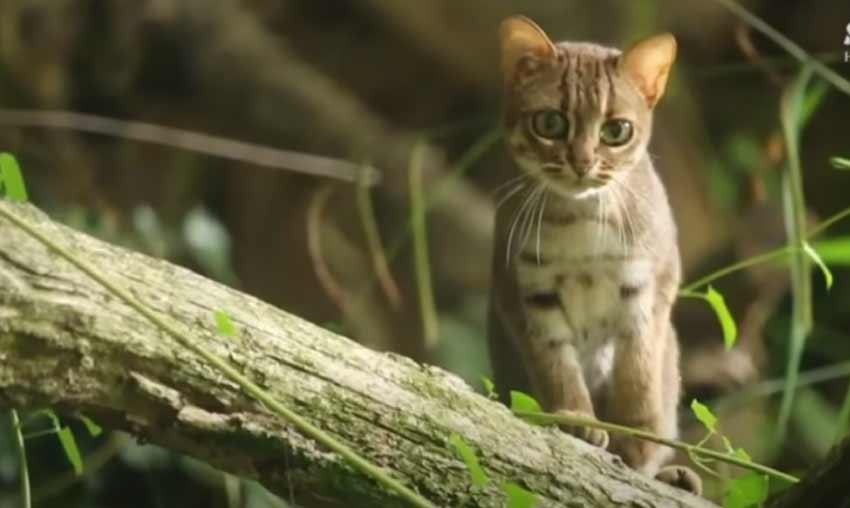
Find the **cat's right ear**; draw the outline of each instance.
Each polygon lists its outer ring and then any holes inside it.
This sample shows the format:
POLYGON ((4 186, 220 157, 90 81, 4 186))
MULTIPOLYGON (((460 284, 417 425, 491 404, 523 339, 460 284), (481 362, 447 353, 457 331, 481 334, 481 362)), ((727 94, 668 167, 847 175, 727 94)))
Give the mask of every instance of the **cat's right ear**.
POLYGON ((502 22, 500 28, 501 66, 504 79, 507 84, 534 72, 542 62, 554 59, 556 54, 556 47, 542 29, 531 20, 523 16, 512 16, 502 22))

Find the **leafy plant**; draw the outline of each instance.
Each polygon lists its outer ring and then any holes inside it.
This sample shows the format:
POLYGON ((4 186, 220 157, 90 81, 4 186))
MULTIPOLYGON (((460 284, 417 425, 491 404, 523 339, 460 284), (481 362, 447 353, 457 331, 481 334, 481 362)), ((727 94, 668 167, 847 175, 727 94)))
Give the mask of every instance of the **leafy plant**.
POLYGON ((684 290, 680 291, 680 296, 690 298, 695 298, 705 300, 710 306, 715 313, 722 328, 724 344, 727 350, 731 349, 734 345, 737 339, 737 325, 731 313, 726 304, 722 294, 709 285, 705 293, 698 292, 693 290, 684 290))
POLYGON ((492 400, 498 400, 498 394, 495 389, 495 385, 493 381, 489 378, 485 376, 482 376, 481 380, 483 384, 485 391, 487 397, 492 400))
POLYGON ((11 200, 20 202, 24 202, 28 201, 28 194, 20 168, 15 157, 8 153, 0 153, 0 191, 3 191, 6 197, 11 200))
MULTIPOLYGON (((769 489, 769 477, 762 473, 750 471, 728 482, 724 498, 724 508, 760 508, 767 497, 769 489)), ((722 443, 728 455, 749 463, 753 460, 743 448, 734 448, 729 439, 717 429, 718 419, 708 407, 697 400, 693 398, 691 405, 692 412, 707 430, 706 436, 699 442, 699 446, 703 446, 713 437, 718 437, 722 443)), ((713 475, 720 475, 711 469, 706 461, 697 455, 691 454, 690 459, 703 470, 713 475)))
POLYGON ((535 508, 537 501, 533 493, 525 489, 517 484, 512 482, 507 482, 502 487, 507 496, 507 508, 535 508))
POLYGON ((228 314, 222 310, 216 310, 214 313, 214 317, 219 334, 228 337, 233 337, 238 334, 238 330, 228 314))
POLYGON ((450 444, 454 447, 458 455, 464 462, 471 476, 473 483, 478 486, 486 485, 489 481, 489 477, 480 465, 477 457, 472 447, 463 440, 460 435, 453 433, 449 439, 450 444))
MULTIPOLYGON (((57 437, 68 460, 77 475, 83 474, 83 463, 77 442, 70 428, 62 425, 59 418, 53 410, 49 409, 43 409, 30 414, 24 421, 25 425, 37 418, 42 417, 47 418, 50 423, 50 428, 23 434, 25 439, 31 439, 47 435, 55 434, 57 437)), ((90 432, 96 429, 91 428, 90 432)))
POLYGON ((830 158, 830 162, 833 167, 840 170, 850 170, 850 159, 842 157, 836 157, 838 156, 830 158))
MULTIPOLYGON (((464 441, 460 435, 454 433, 449 437, 449 442, 455 450, 456 454, 463 460, 470 474, 473 484, 480 487, 488 484, 490 479, 486 471, 482 468, 472 447, 464 441)), ((537 501, 536 496, 531 492, 514 482, 504 482, 501 487, 507 498, 506 508, 535 508, 537 501)))
POLYGON ((542 408, 536 399, 529 395, 520 391, 510 391, 511 405, 511 410, 514 412, 543 412, 542 408))

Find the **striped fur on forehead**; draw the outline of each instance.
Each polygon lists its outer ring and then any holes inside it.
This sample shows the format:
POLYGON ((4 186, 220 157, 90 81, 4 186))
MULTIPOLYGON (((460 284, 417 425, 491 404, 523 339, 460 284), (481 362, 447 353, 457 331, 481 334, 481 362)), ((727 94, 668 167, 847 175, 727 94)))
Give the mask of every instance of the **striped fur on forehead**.
POLYGON ((563 95, 561 107, 565 112, 570 112, 583 107, 590 107, 608 113, 616 93, 615 75, 619 72, 617 68, 620 51, 615 49, 587 43, 578 43, 562 42, 557 45, 558 52, 563 56, 564 66, 561 72, 561 83, 560 90, 563 95))

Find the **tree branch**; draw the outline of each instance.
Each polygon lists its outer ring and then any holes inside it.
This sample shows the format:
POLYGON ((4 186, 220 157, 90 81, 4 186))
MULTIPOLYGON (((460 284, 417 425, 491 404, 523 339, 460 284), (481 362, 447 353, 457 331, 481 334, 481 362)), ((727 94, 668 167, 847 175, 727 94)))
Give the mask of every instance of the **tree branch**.
MULTIPOLYGON (((641 476, 623 466, 619 460, 554 429, 531 426, 512 416, 506 408, 474 393, 454 375, 393 355, 374 352, 257 300, 168 263, 114 247, 54 223, 32 206, 0 202, 1 206, 103 271, 103 275, 194 335, 210 351, 225 358, 287 406, 385 468, 439 506, 504 506, 500 484, 514 480, 537 494, 541 506, 708 507, 712 504, 641 476), (465 467, 447 442, 454 431, 475 448, 492 481, 487 487, 472 487, 465 467), (240 329, 237 337, 224 337, 216 333, 213 311, 223 308, 240 329)), ((204 361, 189 352, 86 276, 5 220, 0 222, 0 406, 33 407, 49 405, 65 413, 82 412, 105 425, 196 457, 234 474, 255 478, 274 491, 287 496, 290 484, 301 503, 332 499, 348 507, 403 506, 403 502, 267 412, 204 361)))

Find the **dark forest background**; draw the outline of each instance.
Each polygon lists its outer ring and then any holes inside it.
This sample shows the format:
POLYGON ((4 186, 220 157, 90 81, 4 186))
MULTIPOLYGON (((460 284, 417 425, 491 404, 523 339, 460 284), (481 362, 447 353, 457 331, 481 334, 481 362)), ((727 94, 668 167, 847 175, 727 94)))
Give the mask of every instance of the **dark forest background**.
MULTIPOLYGON (((622 46, 658 31, 673 31, 680 44, 679 61, 656 117, 653 151, 678 221, 686 281, 786 242, 779 180, 786 163, 779 116, 781 95, 799 71, 798 63, 713 0, 427 0, 0 0, 0 150, 15 154, 24 169, 32 200, 58 220, 110 241, 183 264, 379 350, 393 351, 457 372, 479 390, 488 370, 484 331, 496 189, 515 172, 497 136, 501 83, 498 75, 496 30, 503 17, 520 12, 534 19, 554 37, 622 46), (328 166, 337 177, 317 177, 318 162, 287 159, 290 171, 125 138, 139 127, 111 127, 118 137, 89 134, 58 126, 59 117, 39 117, 11 110, 66 110, 178 128, 260 145, 355 162, 328 166), (368 163, 383 175, 372 188, 350 181, 353 167, 368 163), (429 274, 416 270, 414 237, 426 233, 429 274), (377 230, 384 245, 390 273, 382 276, 369 242, 377 230), (432 282, 436 322, 421 304, 425 276, 432 282), (410 169, 413 153, 423 154, 423 179, 411 186, 410 169), (425 231, 412 212, 423 195, 427 208, 425 231), (424 323, 437 324, 436 333, 426 338, 424 323)), ((703 301, 682 301, 675 314, 684 350, 685 402, 697 397, 716 411, 725 434, 759 461, 796 474, 821 459, 840 434, 850 371, 850 264, 839 253, 830 258, 836 282, 827 292, 820 273, 813 271, 815 326, 802 359, 800 385, 785 439, 773 439, 787 358, 790 301, 788 271, 782 264, 764 265, 716 281, 739 325, 738 347, 725 353, 717 319, 703 301)), ((57 441, 49 436, 27 441, 37 507, 285 507, 251 483, 240 484, 196 462, 113 433, 90 439, 82 430, 76 433, 85 454, 92 454, 84 479, 74 480, 57 441)), ((831 167, 830 156, 850 156, 850 97, 823 86, 800 142, 806 194, 812 224, 850 205, 850 173, 831 167)), ((844 56, 850 5, 844 0, 744 1, 745 6, 846 78, 850 75, 844 56)), ((17 468, 8 425, 0 427, 0 507, 12 506, 17 468)), ((702 433, 683 404, 684 440, 697 441, 702 433)), ((827 233, 838 240, 850 234, 850 223, 840 223, 827 233)), ((249 158, 263 155, 256 146, 246 152, 249 158)))

